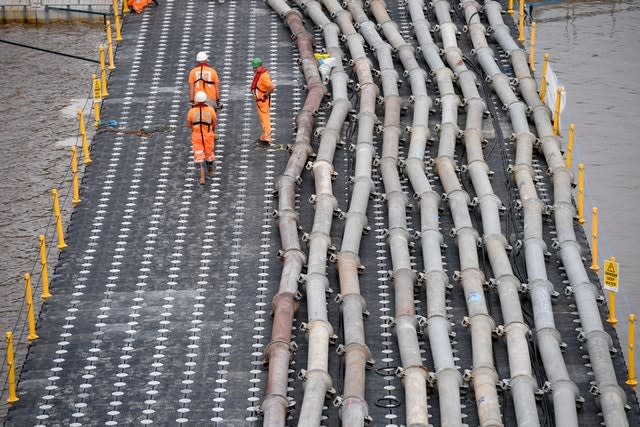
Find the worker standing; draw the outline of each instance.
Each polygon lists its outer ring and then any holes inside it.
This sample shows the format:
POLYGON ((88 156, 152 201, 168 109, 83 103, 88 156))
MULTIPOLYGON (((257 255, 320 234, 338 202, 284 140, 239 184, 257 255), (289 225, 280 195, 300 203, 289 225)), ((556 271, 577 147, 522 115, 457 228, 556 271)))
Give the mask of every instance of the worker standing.
POLYGON ((272 145, 272 130, 270 122, 270 113, 271 95, 276 88, 267 69, 263 66, 263 62, 260 58, 252 59, 251 65, 255 74, 252 81, 250 90, 254 97, 258 114, 262 128, 262 133, 259 138, 259 142, 265 142, 272 145))
POLYGON ((190 71, 188 80, 189 86, 189 98, 192 104, 194 103, 194 95, 199 91, 204 91, 207 96, 208 104, 214 108, 220 108, 223 106, 220 102, 220 86, 218 75, 216 70, 208 64, 208 54, 203 51, 197 52, 196 59, 197 65, 190 71))
POLYGON ((206 161, 208 175, 212 177, 213 171, 213 162, 215 159, 214 149, 215 145, 214 141, 215 137, 214 132, 216 125, 216 112, 211 106, 207 105, 207 94, 203 91, 198 91, 194 97, 195 104, 189 111, 187 117, 187 126, 191 128, 192 132, 192 144, 194 159, 194 163, 199 173, 199 182, 201 185, 205 184, 205 173, 204 166, 206 161))

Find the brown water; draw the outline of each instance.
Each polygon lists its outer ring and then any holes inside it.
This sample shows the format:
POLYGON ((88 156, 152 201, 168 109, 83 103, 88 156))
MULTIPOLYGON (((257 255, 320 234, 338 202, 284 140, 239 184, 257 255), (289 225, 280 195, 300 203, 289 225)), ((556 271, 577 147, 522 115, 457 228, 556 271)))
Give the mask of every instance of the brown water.
MULTIPOLYGON (((77 143, 78 127, 75 110, 85 108, 88 112, 89 104, 85 105, 90 92, 91 73, 96 72, 96 64, 6 44, 0 42, 0 152, 3 159, 0 163, 0 284, 0 333, 12 329, 21 310, 24 290, 24 272, 31 272, 34 276, 34 286, 38 287, 40 266, 37 262, 39 251, 38 234, 46 234, 49 239, 53 234, 51 189, 57 187, 61 194, 61 203, 67 221, 70 205, 69 188, 71 183, 70 166, 70 146, 77 143)), ((6 40, 83 57, 98 59, 98 46, 103 37, 101 25, 84 23, 62 23, 36 26, 28 25, 0 25, 0 38, 6 40)), ((51 264, 48 271, 52 272, 56 254, 54 243, 50 252, 51 264)))
MULTIPOLYGON (((585 230, 591 234, 591 211, 593 206, 599 207, 599 255, 601 268, 603 258, 615 256, 620 265, 620 289, 617 300, 617 317, 620 321, 617 328, 626 355, 628 313, 640 314, 640 215, 640 66, 640 1, 575 1, 562 4, 534 8, 533 16, 537 24, 536 59, 538 74, 542 71, 543 53, 550 53, 552 67, 567 92, 567 102, 563 118, 564 136, 569 123, 576 123, 576 132, 573 167, 576 174, 578 161, 585 164, 585 230)), ((636 366, 640 366, 640 356, 636 354, 636 366)))

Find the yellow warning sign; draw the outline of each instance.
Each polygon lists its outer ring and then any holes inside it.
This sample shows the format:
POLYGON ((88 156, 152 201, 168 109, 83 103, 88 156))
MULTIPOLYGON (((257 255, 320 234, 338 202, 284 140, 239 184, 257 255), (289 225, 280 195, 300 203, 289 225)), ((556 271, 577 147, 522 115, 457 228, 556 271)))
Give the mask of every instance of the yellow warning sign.
POLYGON ((619 286, 619 263, 616 262, 614 257, 613 257, 604 261, 604 288, 617 293, 619 286))
POLYGON ((94 101, 96 101, 100 99, 101 97, 101 84, 99 79, 94 79, 93 82, 93 91, 94 101))

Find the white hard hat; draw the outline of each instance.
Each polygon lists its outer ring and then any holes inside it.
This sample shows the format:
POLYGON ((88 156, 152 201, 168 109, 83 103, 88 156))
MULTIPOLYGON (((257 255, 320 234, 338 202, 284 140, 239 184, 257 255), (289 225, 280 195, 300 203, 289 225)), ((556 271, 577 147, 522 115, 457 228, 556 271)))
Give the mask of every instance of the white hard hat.
POLYGON ((202 103, 206 102, 207 98, 207 96, 205 92, 203 91, 198 91, 195 96, 195 101, 198 103, 202 103))
POLYGON ((198 62, 204 62, 208 60, 208 55, 206 52, 202 51, 201 51, 197 53, 196 60, 198 62))

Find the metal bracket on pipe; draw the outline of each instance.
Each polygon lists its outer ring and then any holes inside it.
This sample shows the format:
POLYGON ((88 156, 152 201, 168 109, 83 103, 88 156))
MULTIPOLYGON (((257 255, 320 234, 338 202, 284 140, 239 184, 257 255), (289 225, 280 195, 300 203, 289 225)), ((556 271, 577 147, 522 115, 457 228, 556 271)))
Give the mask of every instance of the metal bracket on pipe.
POLYGON ((335 408, 341 408, 344 404, 344 400, 342 396, 337 396, 333 399, 332 403, 335 408))

